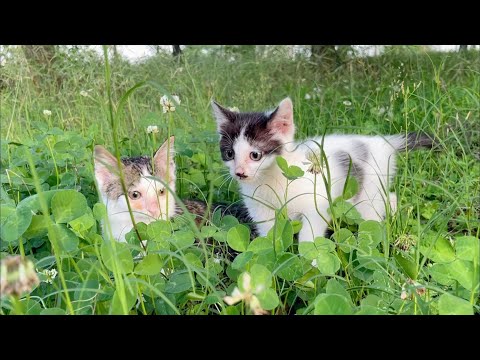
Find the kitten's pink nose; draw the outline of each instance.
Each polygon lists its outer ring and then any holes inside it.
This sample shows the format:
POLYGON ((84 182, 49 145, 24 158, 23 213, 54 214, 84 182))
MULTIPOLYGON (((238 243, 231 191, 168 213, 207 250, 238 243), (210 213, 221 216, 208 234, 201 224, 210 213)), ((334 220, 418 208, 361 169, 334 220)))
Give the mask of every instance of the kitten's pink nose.
POLYGON ((155 203, 151 203, 147 205, 147 208, 146 208, 149 214, 156 219, 158 219, 160 216, 160 210, 158 205, 155 201, 155 203))

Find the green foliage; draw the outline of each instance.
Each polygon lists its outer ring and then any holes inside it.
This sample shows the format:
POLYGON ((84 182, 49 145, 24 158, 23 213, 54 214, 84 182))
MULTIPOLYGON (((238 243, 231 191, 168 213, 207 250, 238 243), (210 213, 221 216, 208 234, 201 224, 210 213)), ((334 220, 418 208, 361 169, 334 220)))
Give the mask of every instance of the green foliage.
MULTIPOLYGON (((106 101, 105 64, 96 54, 81 48, 60 51, 54 66, 63 83, 58 89, 55 81, 44 81, 41 89, 32 79, 31 71, 18 48, 10 48, 12 55, 0 73, 0 101, 2 105, 0 176, 0 258, 22 253, 33 261, 41 281, 31 292, 14 303, 11 298, 1 297, 0 314, 254 314, 479 314, 480 169, 478 162, 480 143, 476 123, 480 117, 479 53, 455 54, 419 54, 412 48, 393 47, 380 57, 353 58, 333 72, 323 72, 311 66, 303 54, 290 59, 281 47, 257 48, 257 54, 208 46, 208 55, 191 45, 185 49, 182 64, 162 54, 135 65, 119 60, 111 64, 112 103, 106 101), (224 104, 246 110, 258 110, 272 107, 287 94, 293 98, 297 138, 336 132, 383 135, 413 131, 432 133, 439 141, 439 151, 402 152, 397 158, 398 174, 390 191, 395 191, 399 200, 397 212, 388 212, 383 222, 362 219, 353 204, 360 182, 351 175, 340 197, 331 200, 328 211, 333 235, 298 244, 296 237, 303 223, 285 217, 285 208, 277 209, 275 223, 265 236, 252 239, 248 225, 218 210, 197 229, 184 218, 137 224, 137 229, 129 232, 124 243, 112 242, 99 226, 106 220, 106 208, 98 197, 93 171, 92 152, 94 144, 103 144, 111 151, 116 136, 121 156, 151 155, 167 136, 168 120, 158 101, 164 93, 179 94, 182 101, 172 116, 177 172, 176 191, 179 197, 231 203, 239 200, 238 186, 227 177, 218 149, 218 138, 208 102, 213 98, 224 104), (158 126, 159 133, 148 137, 145 130, 150 125, 158 126), (112 109, 116 126, 113 133, 109 116, 112 109)), ((276 162, 289 184, 307 174, 278 155, 276 162)), ((316 185, 322 186, 323 178, 319 172, 316 185)))

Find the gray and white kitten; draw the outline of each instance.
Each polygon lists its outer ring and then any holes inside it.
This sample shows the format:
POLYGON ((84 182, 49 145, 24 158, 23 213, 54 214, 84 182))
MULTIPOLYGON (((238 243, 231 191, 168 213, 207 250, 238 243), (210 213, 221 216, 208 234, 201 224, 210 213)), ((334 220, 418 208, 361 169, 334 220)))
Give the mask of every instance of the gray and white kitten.
POLYGON ((292 100, 285 98, 274 111, 262 112, 233 112, 212 101, 213 111, 220 137, 220 148, 222 159, 230 170, 231 176, 238 180, 249 213, 256 224, 260 236, 265 236, 274 223, 275 211, 285 204, 290 219, 300 219, 303 224, 299 234, 299 241, 312 241, 319 236, 324 236, 331 218, 327 211, 329 204, 327 191, 333 200, 342 194, 348 173, 356 178, 359 185, 359 191, 350 201, 360 213, 364 219, 381 220, 385 217, 386 207, 391 206, 392 210, 396 209, 397 201, 395 193, 388 193, 390 183, 396 171, 395 153, 401 150, 432 146, 432 141, 427 137, 414 134, 382 136, 346 135, 336 134, 313 138, 298 142, 294 142, 295 131, 292 100), (275 159, 280 154, 291 165, 296 165, 304 171, 304 176, 293 181, 287 186, 288 181, 278 166, 275 159), (321 173, 328 177, 326 167, 318 166, 321 151, 326 157, 329 170, 330 181, 325 185, 321 173), (323 144, 321 150, 318 144, 323 144))
MULTIPOLYGON (((168 198, 168 218, 181 215, 183 211, 181 207, 177 205, 174 197, 161 182, 151 178, 152 175, 166 183, 168 173, 169 177, 168 187, 175 192, 176 172, 176 167, 174 159, 174 139, 173 135, 170 139, 170 151, 168 155, 168 140, 158 149, 153 158, 153 168, 151 156, 144 156, 125 158, 121 158, 121 169, 124 178, 128 196, 135 222, 143 222, 147 224, 158 219, 167 220, 167 196, 168 198), (167 155, 171 157, 167 174, 167 155)), ((102 199, 107 208, 107 213, 113 236, 116 240, 124 242, 126 234, 133 228, 126 200, 126 196, 122 189, 116 158, 102 146, 96 145, 94 151, 95 176, 102 199)), ((213 204, 211 213, 219 209, 222 215, 235 215, 241 223, 253 223, 243 202, 229 205, 219 204, 213 204)), ((183 200, 184 205, 191 214, 195 215, 195 221, 199 226, 207 215, 207 205, 204 201, 192 200, 183 200)), ((254 228, 252 224, 252 232, 255 236, 254 228)))

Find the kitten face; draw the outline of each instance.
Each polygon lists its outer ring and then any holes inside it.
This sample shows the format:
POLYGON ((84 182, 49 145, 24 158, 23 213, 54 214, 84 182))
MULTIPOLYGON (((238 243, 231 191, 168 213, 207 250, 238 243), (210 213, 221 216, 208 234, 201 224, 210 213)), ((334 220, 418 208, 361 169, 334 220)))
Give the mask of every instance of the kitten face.
POLYGON ((220 149, 223 161, 229 167, 231 176, 242 182, 248 182, 259 180, 263 171, 275 164, 275 157, 283 152, 283 145, 293 141, 295 131, 293 121, 293 106, 290 98, 285 98, 274 111, 241 113, 231 111, 212 101, 213 112, 217 122, 217 128, 220 135, 220 149))
MULTIPOLYGON (((128 195, 135 221, 148 223, 158 219, 166 219, 167 207, 167 195, 168 197, 168 216, 174 215, 175 207, 175 201, 173 196, 161 182, 146 177, 155 176, 167 183, 167 156, 168 142, 166 141, 158 150, 153 159, 153 165, 150 157, 144 156, 122 159, 121 168, 128 194, 124 194, 120 180, 116 158, 100 145, 95 146, 95 175, 104 201, 107 206, 108 213, 113 229, 118 223, 127 222, 126 228, 131 224, 126 198, 128 195)), ((170 157, 168 186, 175 192, 175 174, 174 151, 173 146, 175 137, 171 136, 170 141, 170 157)))

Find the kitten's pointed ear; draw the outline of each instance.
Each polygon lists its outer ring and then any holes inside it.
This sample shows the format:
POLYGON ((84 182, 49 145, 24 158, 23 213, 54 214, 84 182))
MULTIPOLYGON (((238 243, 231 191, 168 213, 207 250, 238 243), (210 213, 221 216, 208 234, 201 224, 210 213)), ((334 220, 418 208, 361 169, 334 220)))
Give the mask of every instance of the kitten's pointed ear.
POLYGON ((170 182, 175 181, 175 173, 176 169, 174 159, 174 143, 175 137, 171 136, 168 140, 163 143, 154 156, 155 175, 161 177, 159 178, 165 179, 167 174, 167 159, 169 155, 170 165, 169 163, 170 182), (168 151, 169 147, 171 149, 168 151))
POLYGON ((100 145, 96 145, 94 148, 94 159, 95 175, 98 182, 100 183, 101 187, 106 183, 113 180, 117 179, 119 177, 118 173, 118 169, 117 160, 110 152, 100 145))
POLYGON ((217 129, 220 133, 221 128, 226 124, 235 120, 235 113, 218 104, 218 103, 213 100, 212 99, 211 104, 213 110, 213 114, 216 120, 217 124, 217 129))
POLYGON ((276 134, 286 141, 293 141, 295 130, 293 119, 293 105, 291 99, 288 97, 281 101, 278 107, 271 113, 271 117, 269 121, 268 127, 271 129, 272 133, 276 134))

